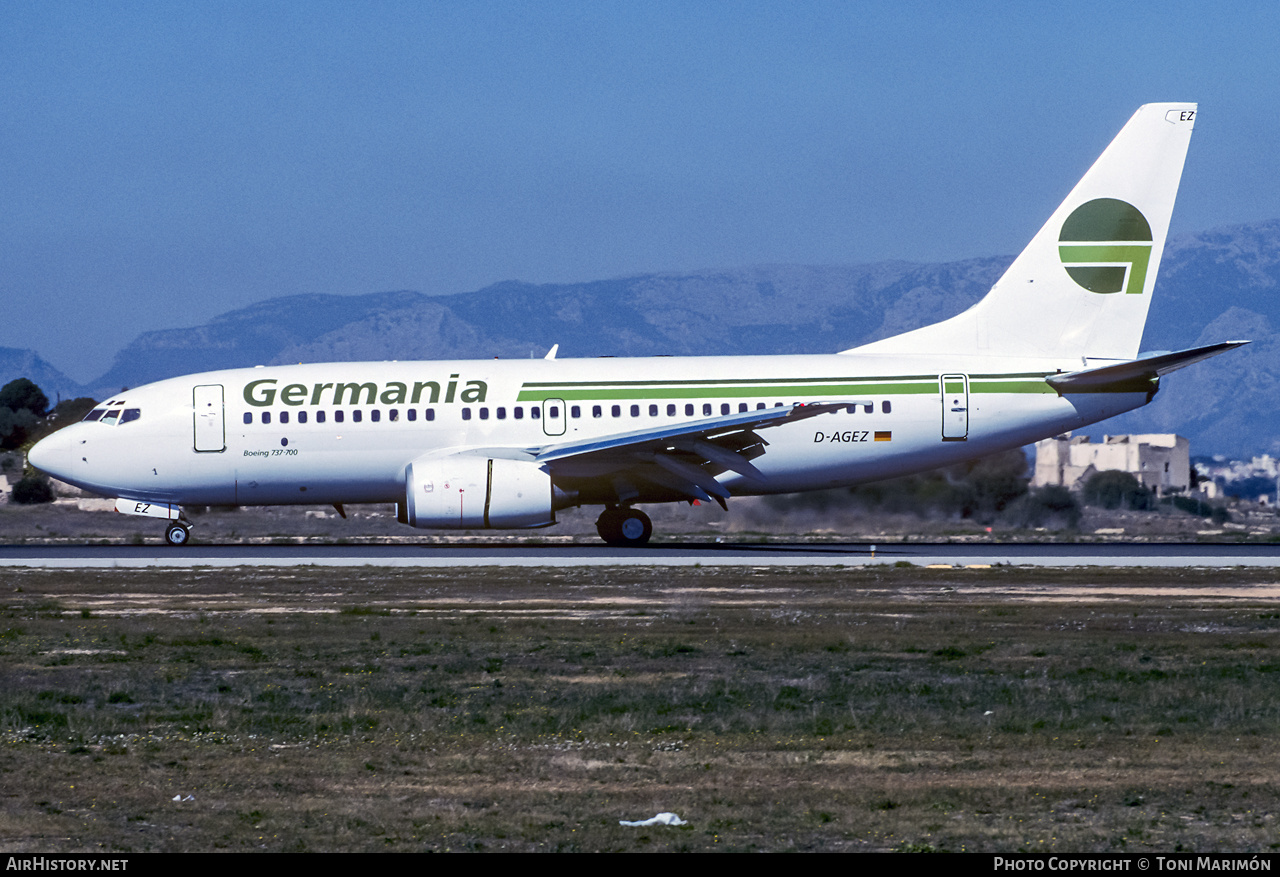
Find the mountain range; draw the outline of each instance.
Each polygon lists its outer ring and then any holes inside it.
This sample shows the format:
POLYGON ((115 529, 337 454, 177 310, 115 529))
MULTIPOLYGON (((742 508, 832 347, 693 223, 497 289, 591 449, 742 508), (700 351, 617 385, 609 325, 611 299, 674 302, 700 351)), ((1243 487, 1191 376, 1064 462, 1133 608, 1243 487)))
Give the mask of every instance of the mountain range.
MULTIPOLYGON (((32 352, 0 347, 0 383, 28 376, 52 398, 85 395, 103 398, 123 388, 192 372, 266 364, 350 360, 411 360, 541 356, 558 342, 560 357, 828 353, 896 334, 958 313, 980 299, 1011 262, 1011 257, 990 257, 938 264, 890 262, 850 266, 773 266, 644 275, 574 284, 501 283, 473 292, 438 297, 407 291, 344 296, 314 294, 274 298, 221 315, 200 326, 142 333, 119 352, 106 375, 80 387, 32 352)), ((1280 452, 1280 295, 1280 219, 1170 238, 1165 251, 1143 344, 1144 351, 1177 349, 1224 340, 1253 339, 1252 345, 1169 376, 1152 405, 1094 427, 1093 433, 1176 432, 1191 438, 1192 453, 1238 456, 1280 452)))

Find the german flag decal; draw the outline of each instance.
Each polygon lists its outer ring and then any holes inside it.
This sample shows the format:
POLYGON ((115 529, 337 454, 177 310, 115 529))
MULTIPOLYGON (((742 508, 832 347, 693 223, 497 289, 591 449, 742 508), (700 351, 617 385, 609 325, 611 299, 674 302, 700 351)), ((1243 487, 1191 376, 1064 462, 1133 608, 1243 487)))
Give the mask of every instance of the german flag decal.
POLYGON ((891 441, 892 437, 891 431, 876 431, 874 437, 874 441, 879 442, 886 442, 891 441))

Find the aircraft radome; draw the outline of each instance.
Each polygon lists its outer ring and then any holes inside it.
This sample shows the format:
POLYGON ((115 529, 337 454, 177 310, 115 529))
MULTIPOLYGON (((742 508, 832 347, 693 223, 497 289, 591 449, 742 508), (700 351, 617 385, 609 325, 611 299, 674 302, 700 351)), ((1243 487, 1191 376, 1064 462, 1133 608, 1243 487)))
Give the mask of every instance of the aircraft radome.
POLYGON ((266 505, 396 503, 399 521, 420 529, 537 528, 555 524, 557 510, 582 505, 604 506, 596 527, 611 544, 642 545, 653 528, 637 504, 699 500, 725 503, 730 497, 832 488, 900 476, 1015 447, 1100 421, 1150 402, 1163 375, 1247 342, 1139 356, 1139 348, 1196 113, 1196 104, 1166 103, 1142 106, 984 298, 958 317, 830 355, 559 359, 527 360, 304 364, 218 371, 166 380, 123 392, 30 449, 30 464, 68 483, 117 500, 116 511, 165 519, 167 541, 181 546, 191 534, 183 505, 266 505))

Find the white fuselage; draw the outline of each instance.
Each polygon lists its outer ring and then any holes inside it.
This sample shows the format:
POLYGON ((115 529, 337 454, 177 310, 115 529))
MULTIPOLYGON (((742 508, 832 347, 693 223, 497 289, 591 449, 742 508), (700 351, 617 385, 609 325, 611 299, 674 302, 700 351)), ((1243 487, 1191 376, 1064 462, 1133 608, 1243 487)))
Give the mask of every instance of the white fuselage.
MULTIPOLYGON (((403 500, 407 466, 427 453, 481 449, 522 454, 582 440, 799 402, 852 402, 851 408, 760 431, 766 450, 752 460, 764 481, 723 470, 715 478, 734 495, 778 493, 851 485, 921 471, 1025 444, 1119 414, 1150 401, 1147 392, 1060 395, 1045 383, 1044 375, 1079 367, 1079 360, 841 354, 805 356, 609 358, 596 359, 350 363, 263 367, 212 372, 167 380, 123 392, 105 404, 109 415, 61 430, 33 450, 33 464, 67 482, 104 495, 138 501, 189 504, 383 503, 403 500)), ((591 503, 593 472, 570 462, 552 468, 552 477, 591 503)), ((671 498, 641 495, 638 502, 671 498)))

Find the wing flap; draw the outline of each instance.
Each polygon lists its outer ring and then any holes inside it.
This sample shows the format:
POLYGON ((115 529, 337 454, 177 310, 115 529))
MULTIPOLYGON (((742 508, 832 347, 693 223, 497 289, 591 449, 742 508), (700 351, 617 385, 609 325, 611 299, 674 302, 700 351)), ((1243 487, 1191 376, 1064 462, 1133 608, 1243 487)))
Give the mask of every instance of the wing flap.
POLYGON ((550 445, 531 450, 538 461, 547 463, 602 452, 626 450, 657 450, 678 441, 715 439, 730 434, 778 426, 845 409, 855 405, 871 404, 870 400, 859 399, 828 402, 798 403, 655 428, 620 433, 599 438, 550 445))
POLYGON ((626 503, 635 499, 637 478, 692 500, 715 501, 723 507, 732 494, 715 477, 728 470, 757 483, 764 483, 767 477, 749 460, 763 453, 767 442, 758 435, 758 431, 872 403, 862 398, 786 405, 578 441, 560 443, 527 450, 533 459, 568 477, 608 481, 618 502, 626 503))

